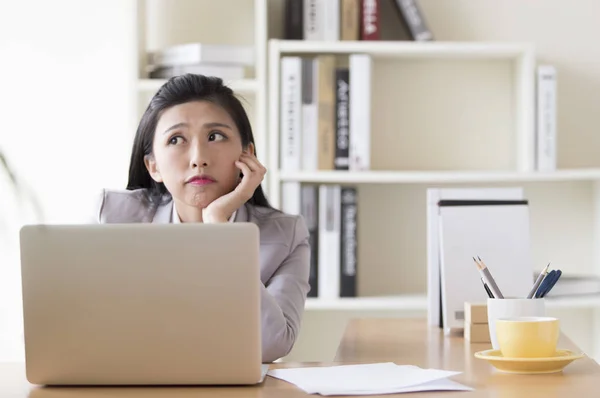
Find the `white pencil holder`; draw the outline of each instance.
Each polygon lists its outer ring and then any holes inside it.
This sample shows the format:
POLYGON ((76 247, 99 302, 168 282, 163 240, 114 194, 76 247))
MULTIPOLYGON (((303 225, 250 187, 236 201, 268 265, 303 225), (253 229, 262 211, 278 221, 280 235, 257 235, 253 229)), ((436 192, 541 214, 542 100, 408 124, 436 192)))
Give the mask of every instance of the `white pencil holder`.
POLYGON ((503 298, 505 299, 488 298, 487 304, 488 322, 489 331, 493 349, 499 350, 498 340, 496 334, 495 320, 499 318, 511 317, 534 316, 545 316, 545 299, 543 298, 534 299, 518 298, 503 298))

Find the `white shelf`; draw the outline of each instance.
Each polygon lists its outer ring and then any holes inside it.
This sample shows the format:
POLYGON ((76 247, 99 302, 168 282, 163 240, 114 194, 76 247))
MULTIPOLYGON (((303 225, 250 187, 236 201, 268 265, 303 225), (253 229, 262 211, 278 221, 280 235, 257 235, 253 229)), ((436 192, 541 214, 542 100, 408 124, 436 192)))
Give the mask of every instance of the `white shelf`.
MULTIPOLYGON (((402 295, 398 296, 366 297, 329 299, 308 298, 305 307, 307 311, 319 310, 340 311, 383 311, 388 310, 411 311, 427 311, 427 295, 402 295)), ((594 296, 566 297, 552 297, 546 298, 546 304, 548 309, 573 309, 600 308, 600 295, 594 296)))
POLYGON ((600 308, 600 295, 591 295, 587 296, 581 295, 583 296, 555 297, 546 297, 546 305, 548 309, 565 309, 600 308))
POLYGON ((503 172, 485 171, 481 172, 461 171, 454 172, 436 171, 430 172, 422 171, 364 171, 360 172, 344 171, 287 172, 280 172, 278 176, 281 181, 294 181, 310 183, 333 183, 364 184, 368 183, 379 184, 418 183, 475 183, 480 182, 484 183, 497 182, 537 182, 548 181, 552 182, 567 181, 585 181, 600 180, 600 169, 572 169, 568 170, 560 170, 549 172, 503 172))
MULTIPOLYGON (((224 83, 237 92, 244 93, 253 93, 257 92, 259 86, 258 82, 254 79, 244 79, 231 82, 224 81, 226 82, 224 83)), ((155 92, 168 80, 164 79, 138 79, 138 90, 142 92, 155 92)))
POLYGON ((491 58, 508 59, 517 58, 526 53, 533 51, 533 46, 527 43, 503 43, 451 42, 420 42, 398 41, 314 41, 299 40, 271 40, 273 44, 277 46, 280 53, 330 53, 337 54, 364 53, 376 56, 381 56, 430 58, 491 58))
POLYGON ((401 295, 403 296, 375 297, 362 297, 356 298, 350 297, 346 298, 330 299, 307 298, 305 310, 404 310, 427 310, 427 297, 423 295, 401 295))

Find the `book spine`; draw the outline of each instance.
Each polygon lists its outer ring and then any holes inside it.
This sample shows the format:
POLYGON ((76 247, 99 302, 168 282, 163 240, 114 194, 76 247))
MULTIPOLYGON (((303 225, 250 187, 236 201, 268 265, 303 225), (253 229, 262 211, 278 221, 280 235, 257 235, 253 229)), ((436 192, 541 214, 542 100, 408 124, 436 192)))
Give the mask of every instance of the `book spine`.
POLYGON ((322 0, 323 26, 323 40, 330 41, 338 41, 340 38, 340 0, 322 0))
POLYGON ((321 5, 322 0, 304 0, 303 9, 303 34, 304 40, 322 40, 324 36, 324 31, 322 22, 324 18, 323 13, 323 7, 321 5))
POLYGON ((281 137, 280 148, 280 169, 286 171, 299 171, 301 166, 301 109, 301 57, 290 57, 281 58, 281 128, 280 133, 281 137))
POLYGON ((557 157, 556 143, 557 137, 557 99, 557 79, 555 67, 550 65, 542 65, 538 67, 537 79, 536 128, 537 152, 536 156, 537 160, 537 169, 540 171, 552 171, 556 169, 557 157))
POLYGON ((255 56, 253 47, 244 45, 218 45, 198 43, 186 43, 188 44, 175 45, 152 53, 149 57, 149 64, 158 67, 165 67, 183 65, 191 65, 203 63, 224 64, 235 64, 247 66, 253 66, 255 60, 255 56))
POLYGON ((340 21, 340 40, 351 41, 360 40, 360 10, 361 0, 341 0, 340 21))
POLYGON ((319 254, 319 195, 318 186, 311 184, 303 184, 301 188, 301 213, 305 220, 309 233, 310 257, 310 269, 309 280, 310 290, 307 297, 318 297, 319 284, 319 280, 318 276, 319 272, 318 266, 319 254))
POLYGON ((318 82, 317 86, 318 98, 318 165, 319 170, 334 170, 335 146, 335 56, 331 55, 320 55, 316 57, 317 67, 317 76, 318 82))
POLYGON ((341 234, 341 249, 340 260, 341 264, 340 273, 340 297, 357 297, 357 248, 358 244, 357 239, 357 191, 355 187, 343 187, 341 190, 341 224, 340 228, 341 234))
POLYGON ((314 171, 318 169, 318 109, 317 94, 318 92, 316 64, 315 58, 305 57, 302 60, 302 149, 301 154, 302 158, 301 165, 303 171, 314 171))
POLYGON ((210 76, 217 76, 224 80, 230 80, 243 79, 245 74, 245 68, 240 65, 234 65, 200 64, 194 65, 180 65, 169 67, 159 67, 149 72, 148 77, 150 78, 165 79, 189 73, 194 74, 198 74, 210 76))
POLYGON ((290 40, 302 40, 304 32, 303 19, 303 8, 304 0, 286 0, 285 5, 284 17, 285 25, 285 31, 284 35, 285 39, 290 40))
POLYGON ((281 191, 282 203, 281 210, 285 213, 293 215, 300 215, 302 210, 301 197, 301 183, 294 181, 286 181, 281 183, 281 191))
POLYGON ((431 41, 434 39, 432 33, 428 27, 421 11, 415 0, 395 0, 395 3, 403 24, 414 41, 431 41))
POLYGON ((381 27, 380 20, 380 7, 379 0, 361 0, 360 15, 360 40, 380 40, 381 35, 380 32, 381 27))
POLYGON ((340 195, 341 187, 338 185, 323 184, 319 186, 319 247, 318 278, 319 282, 318 293, 318 298, 329 299, 338 298, 340 293, 340 232, 341 202, 340 195))
POLYGON ((336 170, 349 170, 349 102, 350 98, 349 75, 349 69, 340 67, 336 69, 335 75, 336 87, 335 107, 336 113, 336 126, 335 124, 336 138, 335 157, 334 161, 336 170))
POLYGON ((349 57, 349 79, 352 92, 349 102, 349 109, 350 113, 349 122, 349 138, 350 142, 349 153, 349 169, 353 171, 362 171, 369 170, 371 161, 370 157, 371 111, 371 72, 372 66, 371 56, 364 54, 351 54, 349 57))

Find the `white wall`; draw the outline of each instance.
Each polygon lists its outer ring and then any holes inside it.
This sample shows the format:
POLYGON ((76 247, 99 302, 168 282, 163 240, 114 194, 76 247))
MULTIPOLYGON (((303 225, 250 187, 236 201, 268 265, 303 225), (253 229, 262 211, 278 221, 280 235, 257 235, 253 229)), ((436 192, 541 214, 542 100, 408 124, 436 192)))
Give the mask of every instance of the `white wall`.
MULTIPOLYGON (((134 65, 135 45, 134 2, 119 0, 90 1, 72 0, 30 0, 4 1, 0 3, 0 150, 4 151, 20 177, 30 185, 38 196, 44 208, 47 222, 81 222, 89 214, 91 196, 101 187, 124 187, 126 183, 129 151, 134 131, 134 65)), ((22 221, 14 218, 15 206, 6 196, 8 189, 0 177, 0 220, 14 222, 0 231, 0 361, 22 358, 20 283, 18 257, 18 229, 22 221)))

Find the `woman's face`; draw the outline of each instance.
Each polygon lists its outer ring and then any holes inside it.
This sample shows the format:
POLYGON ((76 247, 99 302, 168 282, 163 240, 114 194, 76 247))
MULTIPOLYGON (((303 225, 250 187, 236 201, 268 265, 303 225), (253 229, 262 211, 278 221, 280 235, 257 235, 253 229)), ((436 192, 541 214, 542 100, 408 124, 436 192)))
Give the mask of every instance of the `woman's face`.
POLYGON ((177 204, 203 208, 216 199, 232 191, 239 182, 240 169, 234 163, 239 159, 243 149, 239 131, 231 117, 223 108, 209 101, 194 101, 174 106, 164 110, 158 121, 154 137, 153 154, 146 159, 146 167, 154 180, 163 183, 177 204))

